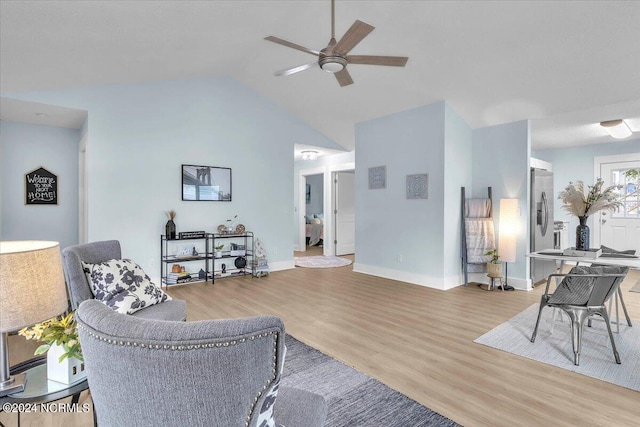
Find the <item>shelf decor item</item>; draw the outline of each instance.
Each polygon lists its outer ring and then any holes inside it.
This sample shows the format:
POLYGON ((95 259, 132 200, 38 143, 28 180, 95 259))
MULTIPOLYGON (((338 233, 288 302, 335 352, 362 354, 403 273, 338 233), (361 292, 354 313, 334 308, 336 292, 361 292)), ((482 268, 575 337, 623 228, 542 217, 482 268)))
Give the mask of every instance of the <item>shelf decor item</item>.
POLYGON ((84 366, 82 353, 77 330, 77 325, 74 319, 74 311, 67 315, 60 318, 54 318, 19 331, 19 335, 23 336, 28 340, 37 340, 45 343, 37 348, 33 355, 39 355, 47 353, 47 379, 66 384, 71 384, 86 377, 86 371, 84 366))
POLYGON ((173 220, 176 216, 176 212, 174 210, 170 210, 167 214, 169 218, 169 219, 166 224, 165 229, 165 234, 167 238, 167 239, 172 240, 176 239, 176 226, 173 220))
POLYGON ((588 186, 588 191, 585 195, 584 185, 582 181, 570 182, 564 191, 560 192, 559 197, 563 202, 562 208, 579 219, 579 224, 576 228, 576 249, 584 251, 589 249, 590 239, 590 231, 587 225, 587 220, 589 216, 603 210, 612 211, 617 211, 622 205, 619 194, 614 191, 620 186, 612 186, 602 189, 604 183, 602 179, 598 178, 593 186, 588 186))

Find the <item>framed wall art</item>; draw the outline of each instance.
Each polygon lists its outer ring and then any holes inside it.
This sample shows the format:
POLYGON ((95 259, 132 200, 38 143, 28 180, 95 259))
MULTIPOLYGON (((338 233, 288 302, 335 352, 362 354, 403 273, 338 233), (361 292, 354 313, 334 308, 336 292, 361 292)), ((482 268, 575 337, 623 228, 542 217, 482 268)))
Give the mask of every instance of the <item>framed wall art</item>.
POLYGON ((182 200, 187 201, 232 201, 232 177, 231 168, 209 166, 187 165, 182 165, 182 200))
POLYGON ((58 205, 58 179, 57 175, 49 171, 43 167, 41 167, 25 174, 25 205, 58 205))
POLYGON ((406 175, 406 199, 428 199, 428 174, 415 174, 411 175, 406 175))
POLYGON ((382 189, 386 188, 386 166, 379 166, 375 167, 370 167, 368 170, 368 189, 382 189))

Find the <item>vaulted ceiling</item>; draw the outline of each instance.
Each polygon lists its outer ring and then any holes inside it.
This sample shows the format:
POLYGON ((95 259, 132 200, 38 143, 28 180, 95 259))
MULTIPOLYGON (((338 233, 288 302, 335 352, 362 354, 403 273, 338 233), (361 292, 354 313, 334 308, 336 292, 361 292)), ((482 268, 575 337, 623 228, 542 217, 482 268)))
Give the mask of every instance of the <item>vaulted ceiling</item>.
POLYGON ((330 33, 330 0, 255 1, 5 1, 0 2, 0 92, 9 98, 11 93, 121 83, 229 75, 257 91, 349 150, 354 148, 354 124, 445 99, 471 127, 477 128, 525 119, 532 119, 532 147, 538 149, 613 141, 597 122, 625 118, 637 133, 640 129, 640 2, 636 1, 336 1, 336 37, 340 37, 357 18, 377 28, 350 52, 359 55, 398 55, 410 57, 405 68, 358 65, 347 66, 355 83, 341 88, 333 76, 316 68, 285 77, 274 77, 275 71, 311 62, 312 55, 262 40, 271 34, 319 51, 328 44, 330 33))

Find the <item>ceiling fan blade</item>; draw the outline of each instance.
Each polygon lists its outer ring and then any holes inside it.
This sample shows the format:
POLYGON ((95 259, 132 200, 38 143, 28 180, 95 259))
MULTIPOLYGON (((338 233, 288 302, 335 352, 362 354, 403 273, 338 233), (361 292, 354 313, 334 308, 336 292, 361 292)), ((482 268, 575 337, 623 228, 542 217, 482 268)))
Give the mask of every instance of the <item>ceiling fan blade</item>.
POLYGON ((319 55, 319 51, 311 49, 305 47, 289 41, 273 36, 269 36, 264 38, 265 40, 273 42, 282 45, 302 51, 317 56, 319 55))
POLYGON ((361 55, 360 55, 350 55, 346 58, 349 64, 355 64, 376 65, 385 66, 391 66, 404 67, 409 59, 408 57, 390 56, 361 55))
POLYGON ((274 73, 277 76, 285 76, 293 74, 318 66, 318 62, 314 60, 314 62, 287 69, 278 71, 274 73))
POLYGON ((365 38, 375 27, 361 21, 357 20, 354 23, 333 48, 334 51, 346 54, 365 38))
POLYGON ((345 67, 343 70, 335 73, 336 78, 341 87, 352 84, 354 83, 349 73, 345 67))

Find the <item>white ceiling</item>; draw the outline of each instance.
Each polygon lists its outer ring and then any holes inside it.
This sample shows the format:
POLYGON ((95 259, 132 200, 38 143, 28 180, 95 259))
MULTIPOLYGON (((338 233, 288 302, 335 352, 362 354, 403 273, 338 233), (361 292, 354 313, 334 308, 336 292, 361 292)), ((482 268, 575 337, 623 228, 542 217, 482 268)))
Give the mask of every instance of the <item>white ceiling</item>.
POLYGON ((317 50, 326 46, 330 35, 330 0, 258 1, 9 1, 0 1, 0 90, 4 96, 16 92, 223 75, 232 76, 273 101, 347 149, 354 149, 354 124, 445 99, 473 129, 530 118, 532 122, 532 147, 536 149, 613 141, 596 123, 619 118, 640 120, 640 1, 341 1, 336 1, 336 37, 340 37, 357 18, 377 27, 350 53, 410 56, 406 68, 352 65, 348 68, 356 84, 340 88, 334 77, 316 68, 286 77, 275 77, 272 72, 314 60, 311 55, 262 40, 266 35, 274 35, 317 50))

